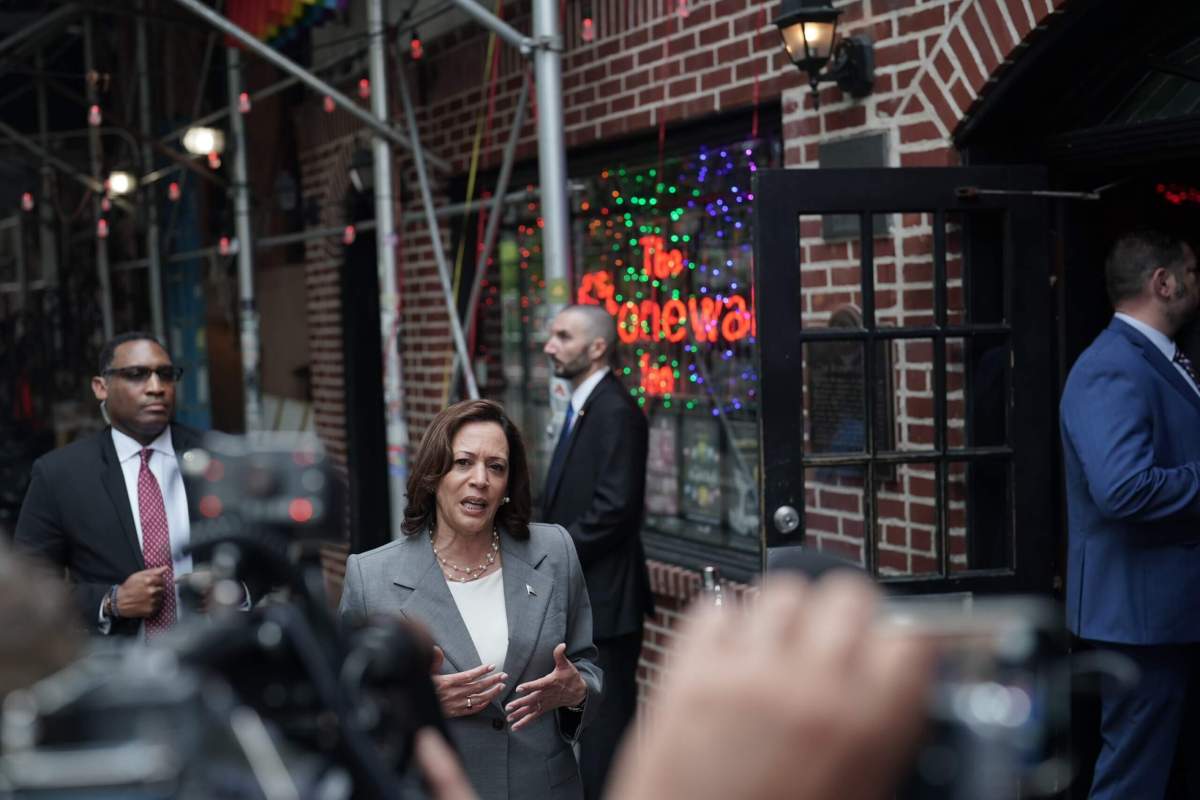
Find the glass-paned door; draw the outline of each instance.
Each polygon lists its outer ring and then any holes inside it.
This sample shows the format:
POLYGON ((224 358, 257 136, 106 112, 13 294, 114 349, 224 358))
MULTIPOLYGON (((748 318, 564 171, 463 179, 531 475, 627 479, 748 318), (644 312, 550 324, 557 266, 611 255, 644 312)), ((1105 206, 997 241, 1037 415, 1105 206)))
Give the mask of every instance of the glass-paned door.
POLYGON ((762 529, 764 549, 802 545, 853 560, 893 588, 919 592, 1049 590, 1056 546, 1054 505, 1054 382, 1047 200, 1038 194, 1047 179, 1039 168, 989 168, 763 170, 755 187, 756 275, 761 387, 762 529), (827 224, 848 217, 857 224, 827 224))

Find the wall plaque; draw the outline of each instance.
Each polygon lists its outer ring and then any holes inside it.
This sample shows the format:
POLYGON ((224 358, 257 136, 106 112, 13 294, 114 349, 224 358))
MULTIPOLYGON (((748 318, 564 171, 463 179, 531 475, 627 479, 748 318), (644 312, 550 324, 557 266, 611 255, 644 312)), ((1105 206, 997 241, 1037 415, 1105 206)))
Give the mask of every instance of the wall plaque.
MULTIPOLYGON (((817 341, 806 344, 808 436, 806 451, 812 454, 854 454, 866 452, 865 366, 862 360, 866 345, 861 341, 817 341)), ((892 341, 875 342, 873 393, 875 450, 880 451, 895 449, 892 341)), ((862 329, 862 312, 854 305, 845 305, 836 310, 830 318, 829 328, 862 329)), ((886 477, 890 470, 880 464, 876 475, 886 477)))

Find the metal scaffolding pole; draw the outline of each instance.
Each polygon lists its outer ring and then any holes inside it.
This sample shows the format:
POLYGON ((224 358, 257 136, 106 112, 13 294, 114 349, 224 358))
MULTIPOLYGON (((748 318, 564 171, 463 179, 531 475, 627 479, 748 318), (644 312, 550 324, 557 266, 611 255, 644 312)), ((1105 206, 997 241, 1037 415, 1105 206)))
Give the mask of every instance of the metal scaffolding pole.
MULTIPOLYGON (((71 164, 54 155, 31 139, 4 122, 0 122, 0 133, 9 138, 15 143, 42 159, 48 164, 70 177, 96 194, 103 195, 105 191, 103 182, 92 176, 81 172, 71 164)), ((134 212, 134 207, 122 198, 115 196, 112 200, 113 204, 127 211, 134 212)), ((92 129, 88 131, 89 138, 96 129, 92 129)))
MULTIPOLYGON (((503 196, 501 205, 523 204, 540 198, 540 193, 536 188, 524 189, 510 192, 503 196)), ((459 202, 437 206, 435 210, 435 216, 441 218, 471 211, 477 207, 478 203, 459 202)), ((422 209, 418 211, 405 211, 400 218, 403 223, 410 223, 426 219, 425 211, 422 209)))
MULTIPOLYGON (((99 301, 101 309, 104 339, 111 339, 114 334, 111 282, 108 259, 107 239, 96 235, 95 240, 96 265, 99 288, 99 301)), ((103 179, 101 175, 102 163, 101 145, 99 131, 94 128, 89 138, 90 169, 93 182, 102 187, 103 179)), ((93 19, 91 13, 84 16, 84 69, 88 76, 94 75, 95 65, 93 35, 93 19)), ((86 80, 86 95, 89 106, 98 104, 98 94, 94 81, 86 80)), ((93 190, 92 206, 94 220, 98 221, 101 216, 101 191, 93 190)))
MULTIPOLYGON (((149 266, 148 270, 149 298, 153 331, 161 341, 166 342, 166 333, 164 321, 160 252, 158 211, 154 187, 145 185, 141 190, 146 216, 146 252, 149 266)), ((143 139, 141 150, 143 173, 148 173, 153 167, 153 148, 150 142, 153 126, 151 111, 151 87, 150 83, 146 18, 143 13, 137 18, 136 27, 137 65, 139 76, 139 106, 143 139)), ((141 11, 146 12, 147 0, 141 0, 141 11)))
MULTIPOLYGON (((57 240, 55 233, 53 207, 51 201, 54 186, 53 181, 53 168, 43 154, 40 167, 41 177, 41 191, 38 199, 39 237, 42 279, 47 287, 57 286, 58 281, 57 240)), ((37 109, 40 144, 44 151, 48 148, 48 108, 45 84, 42 75, 44 68, 43 53, 39 48, 35 57, 35 65, 39 74, 36 84, 37 109)))
MULTIPOLYGON (((226 108, 221 108, 203 116, 199 116, 197 112, 189 122, 173 130, 158 140, 162 143, 166 144, 177 141, 192 127, 206 126, 219 121, 230 115, 230 110, 226 108)), ((289 88, 302 82, 299 77, 290 76, 249 94, 249 98, 252 105, 284 91, 289 88)), ((341 64, 351 58, 361 54, 357 52, 351 55, 343 55, 322 64, 311 67, 310 71, 315 75, 323 72, 341 64)))
MULTIPOLYGON (((395 248, 396 240, 393 197, 392 156, 390 143, 377 135, 372 141, 374 164, 374 187, 377 257, 380 298, 380 333, 382 342, 384 403, 387 441, 389 502, 392 538, 399 538, 406 505, 407 451, 408 439, 404 415, 402 378, 399 354, 398 297, 396 274, 395 248)), ((381 0, 367 0, 369 70, 372 112, 383 123, 388 119, 385 27, 381 0)))
MULTIPOLYGON (((530 78, 527 72, 524 77, 516 107, 510 135, 506 143, 489 215, 482 248, 478 256, 477 262, 465 315, 466 333, 469 342, 474 331, 477 306, 487 263, 495 243, 506 202, 507 187, 511 176, 517 145, 524 122, 529 92, 530 78)), ((453 373, 458 367, 458 357, 456 353, 453 373)))
MULTIPOLYGON (((193 120, 162 137, 158 140, 165 144, 178 140, 192 126, 205 126, 222 120, 231 113, 225 108, 221 108, 201 117, 198 110, 192 115, 193 120)), ((255 91, 249 95, 252 105, 279 93, 301 82, 300 78, 293 75, 255 91)), ((339 56, 329 61, 310 67, 309 71, 314 75, 318 75, 351 59, 356 58, 363 53, 360 49, 339 56)), ((453 0, 448 0, 443 6, 434 8, 430 12, 407 22, 407 28, 419 27, 429 20, 441 15, 454 4, 453 0)))
POLYGON ((542 195, 543 239, 544 267, 550 309, 566 304, 568 296, 569 220, 561 83, 561 61, 562 41, 558 25, 557 0, 533 0, 533 32, 537 46, 533 53, 537 94, 538 116, 537 120, 538 164, 542 195))
MULTIPOLYGON (((244 393, 245 427, 247 432, 262 430, 262 418, 259 373, 260 349, 258 312, 256 307, 253 265, 253 249, 246 157, 247 151, 243 119, 239 112, 230 115, 233 152, 233 187, 237 249, 239 299, 239 327, 244 393)), ((231 109, 236 111, 241 88, 240 53, 236 47, 226 47, 228 99, 231 109)))
MULTIPOLYGON (((322 238, 342 237, 345 233, 345 226, 330 226, 332 227, 314 228, 292 233, 273 236, 259 237, 253 243, 255 251, 262 251, 291 244, 322 238)), ((169 263, 176 263, 201 258, 209 258, 219 253, 219 247, 209 246, 171 254, 164 259, 169 263)), ((113 272, 139 269, 147 266, 147 260, 142 258, 123 261, 112 265, 113 272)), ((373 230, 375 226, 374 220, 365 220, 354 223, 358 232, 373 230)))
POLYGON ((458 313, 440 229, 434 207, 423 150, 420 144, 416 118, 405 76, 401 71, 398 82, 411 142, 411 147, 431 242, 443 290, 449 324, 469 398, 478 399, 479 393, 458 313))
POLYGON ((482 25, 497 33, 501 37, 519 49, 521 53, 527 55, 535 45, 535 41, 529 37, 525 36, 474 0, 455 0, 456 5, 462 10, 482 25))
MULTIPOLYGON (((229 184, 217 174, 201 166, 190 156, 185 156, 153 139, 147 139, 139 131, 134 129, 110 109, 105 109, 105 116, 110 124, 104 131, 123 135, 130 141, 132 150, 136 151, 139 143, 148 143, 160 154, 172 161, 181 168, 187 169, 208 181, 228 190, 229 184)), ((91 105, 87 98, 80 96, 54 79, 47 79, 47 86, 56 93, 85 107, 91 105)), ((146 177, 141 177, 138 181, 140 185, 148 181, 146 177)))
MULTIPOLYGON (((291 244, 323 238, 341 237, 345 235, 345 226, 328 226, 319 228, 310 228, 290 233, 256 238, 253 243, 254 249, 260 251, 291 244)), ((218 252, 218 247, 210 246, 171 254, 164 259, 168 263, 182 262, 200 257, 207 257, 218 252)), ((506 194, 502 199, 501 207, 513 204, 523 205, 540 197, 536 190, 521 190, 506 194)), ((456 214, 475 207, 467 202, 439 206, 435 212, 435 217, 442 218, 456 214)), ((147 267, 147 258, 138 258, 119 262, 111 265, 112 271, 125 271, 147 267)), ((401 220, 406 223, 426 220, 424 210, 417 212, 407 212, 402 215, 401 220)), ((354 223, 355 230, 359 233, 376 229, 375 220, 362 220, 354 223)))
MULTIPOLYGON (((333 102, 357 118, 378 134, 407 149, 413 148, 409 141, 389 125, 361 107, 354 101, 328 83, 315 76, 310 72, 263 43, 198 0, 174 0, 180 5, 192 12, 239 42, 249 51, 261 57, 288 73, 295 76, 315 90, 331 98, 333 102)), ((447 172, 451 171, 450 165, 441 159, 426 155, 426 160, 440 171, 447 172)))
POLYGON ((0 41, 0 55, 4 54, 26 40, 36 37, 55 28, 77 14, 80 9, 78 4, 71 3, 41 17, 37 21, 18 30, 8 37, 0 41))

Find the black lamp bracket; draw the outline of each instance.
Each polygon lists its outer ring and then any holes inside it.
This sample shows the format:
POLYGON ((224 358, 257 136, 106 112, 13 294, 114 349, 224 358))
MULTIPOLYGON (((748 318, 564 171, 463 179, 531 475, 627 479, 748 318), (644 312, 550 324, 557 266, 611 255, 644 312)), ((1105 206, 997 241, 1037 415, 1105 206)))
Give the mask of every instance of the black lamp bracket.
POLYGON ((874 55, 872 42, 864 37, 852 36, 840 38, 834 48, 827 69, 818 75, 818 82, 836 82, 841 89, 854 97, 864 97, 870 94, 874 80, 874 55))

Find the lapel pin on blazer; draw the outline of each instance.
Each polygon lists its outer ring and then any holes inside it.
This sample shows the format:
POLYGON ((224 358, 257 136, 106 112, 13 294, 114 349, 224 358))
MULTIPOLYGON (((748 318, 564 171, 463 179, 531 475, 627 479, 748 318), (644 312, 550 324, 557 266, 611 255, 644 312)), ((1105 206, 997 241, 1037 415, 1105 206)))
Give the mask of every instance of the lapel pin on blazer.
POLYGON ((526 585, 527 593, 531 596, 536 596, 536 593, 532 587, 532 586, 527 583, 526 585))

